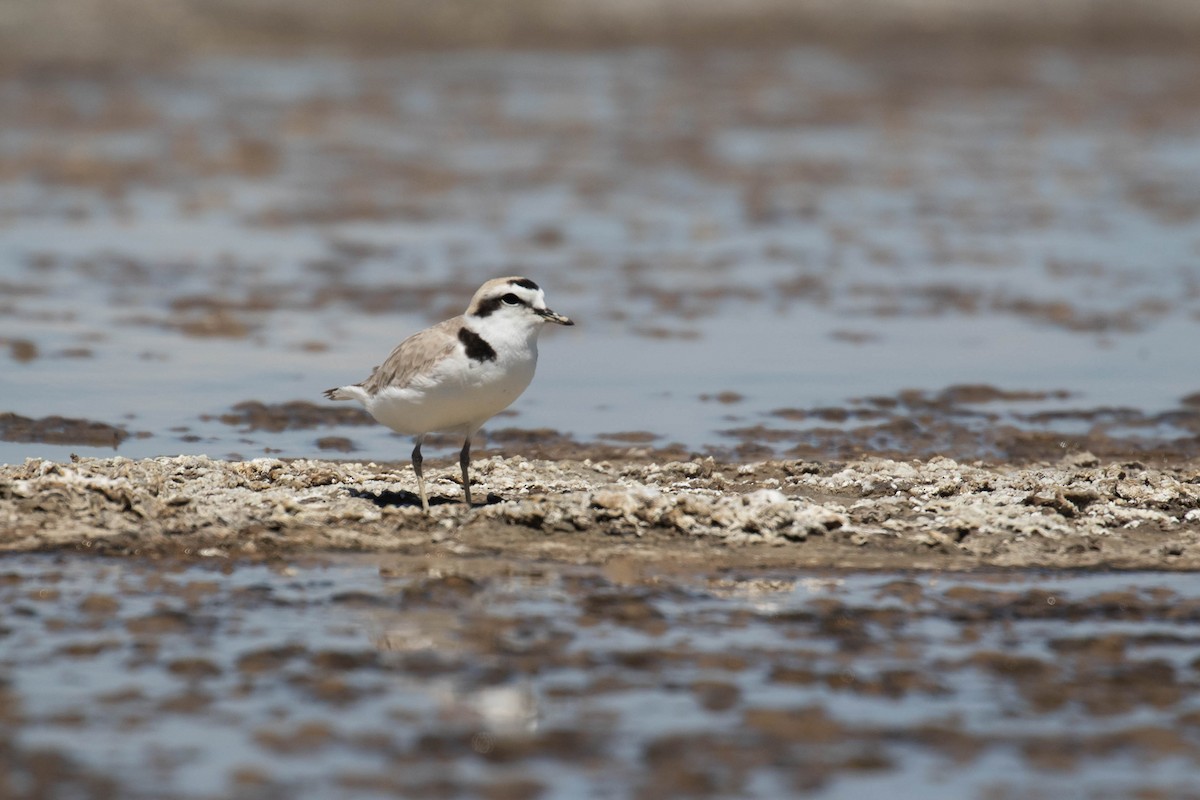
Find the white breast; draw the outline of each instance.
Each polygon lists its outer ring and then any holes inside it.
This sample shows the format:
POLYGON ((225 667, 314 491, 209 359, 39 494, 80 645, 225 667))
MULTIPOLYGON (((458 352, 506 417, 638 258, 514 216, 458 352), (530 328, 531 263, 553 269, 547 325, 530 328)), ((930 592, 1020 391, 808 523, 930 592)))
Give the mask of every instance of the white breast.
POLYGON ((500 336, 490 343, 497 353, 494 362, 469 359, 461 348, 435 366, 428 375, 418 376, 407 388, 384 388, 365 403, 367 409, 378 422, 408 436, 438 431, 471 435, 489 419, 512 404, 530 384, 534 376, 537 358, 536 339, 521 342, 503 341, 500 336))

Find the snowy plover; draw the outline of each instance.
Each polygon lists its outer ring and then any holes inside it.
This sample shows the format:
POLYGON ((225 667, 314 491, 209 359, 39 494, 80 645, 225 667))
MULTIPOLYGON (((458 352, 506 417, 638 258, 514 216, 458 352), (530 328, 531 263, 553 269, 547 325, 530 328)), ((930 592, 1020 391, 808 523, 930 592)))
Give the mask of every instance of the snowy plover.
POLYGON ((423 509, 429 509, 422 472, 421 448, 425 435, 432 432, 461 433, 465 439, 460 455, 465 502, 470 505, 469 455, 472 437, 486 421, 510 405, 530 385, 537 363, 537 336, 546 321, 571 326, 574 321, 547 308, 542 289, 533 281, 519 276, 488 280, 474 295, 466 313, 411 335, 397 346, 383 364, 375 368, 370 377, 360 383, 326 390, 325 397, 334 400, 358 400, 377 421, 400 433, 414 436, 412 459, 423 509))

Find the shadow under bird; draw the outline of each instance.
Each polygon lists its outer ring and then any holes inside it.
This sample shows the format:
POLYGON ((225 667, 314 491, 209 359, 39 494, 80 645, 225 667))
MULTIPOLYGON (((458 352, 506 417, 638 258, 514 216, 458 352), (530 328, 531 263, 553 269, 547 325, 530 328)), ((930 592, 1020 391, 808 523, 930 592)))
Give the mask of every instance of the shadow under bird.
POLYGON ((428 513, 429 506, 423 477, 421 447, 425 436, 434 431, 464 436, 460 459, 465 504, 471 505, 469 467, 471 439, 485 422, 515 401, 529 385, 536 371, 538 335, 546 322, 570 326, 574 321, 547 308, 543 291, 534 281, 523 277, 505 277, 487 281, 476 291, 466 312, 407 337, 363 382, 327 390, 324 395, 331 400, 358 400, 377 421, 397 432, 415 437, 412 457, 422 508, 428 513))

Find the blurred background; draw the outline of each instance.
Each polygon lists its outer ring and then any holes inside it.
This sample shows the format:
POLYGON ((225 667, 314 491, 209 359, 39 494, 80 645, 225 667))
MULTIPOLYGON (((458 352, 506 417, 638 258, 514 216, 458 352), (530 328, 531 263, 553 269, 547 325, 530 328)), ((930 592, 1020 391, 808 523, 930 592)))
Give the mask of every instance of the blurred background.
POLYGON ((5 0, 0 14, 0 461, 90 455, 328 456, 403 461, 409 445, 347 406, 324 403, 322 389, 364 378, 406 334, 459 312, 485 278, 522 273, 545 287, 550 305, 580 324, 544 334, 539 375, 525 397, 486 429, 489 447, 531 453, 706 452, 734 458, 848 456, 864 452, 1002 459, 1045 458, 1087 448, 1099 454, 1194 455, 1200 432, 1200 5, 1189 2, 898 0, 702 3, 679 0, 450 2, 243 0, 5 0))
MULTIPOLYGON (((534 278, 577 327, 545 331, 535 383, 476 447, 512 455, 841 459, 862 453, 1023 461, 1089 450, 1122 463, 1105 471, 1115 493, 1127 461, 1195 455, 1200 444, 1200 4, 1194 0, 116 0, 0 0, 0 462, 105 455, 317 456, 400 462, 407 477, 409 444, 321 390, 361 379, 407 334, 461 311, 483 279, 517 273, 534 278)), ((827 574, 798 567, 819 558, 799 547, 772 561, 730 560, 662 532, 595 545, 599 532, 407 530, 392 556, 276 551, 273 517, 245 531, 214 515, 211 547, 170 560, 172 514, 153 517, 83 468, 63 475, 114 516, 142 559, 88 559, 56 553, 6 557, 0 577, 0 798, 595 797, 1196 798, 1198 594, 1191 573, 919 571, 942 562, 972 526, 947 504, 913 498, 932 535, 872 545, 881 572, 827 574)), ((1195 512, 1165 487, 1142 525, 1119 536, 1174 566, 1195 512)), ((1122 564, 1120 552, 1049 522, 1000 545, 966 544, 1003 565, 1011 541, 1042 535, 1082 564, 1122 564)), ((318 530, 312 541, 339 547, 338 531, 318 530)), ((863 494, 889 491, 862 471, 863 494)))

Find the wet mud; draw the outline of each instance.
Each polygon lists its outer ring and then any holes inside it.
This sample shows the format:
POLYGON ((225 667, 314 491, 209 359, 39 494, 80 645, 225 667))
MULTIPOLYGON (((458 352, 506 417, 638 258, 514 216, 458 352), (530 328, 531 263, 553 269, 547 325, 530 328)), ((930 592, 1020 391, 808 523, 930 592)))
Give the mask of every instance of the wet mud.
MULTIPOLYGON (((883 457, 895 459, 945 457, 961 460, 983 459, 1018 463, 1060 459, 1064 453, 1088 452, 1109 460, 1179 461, 1200 457, 1200 406, 1194 394, 1183 398, 1177 407, 1151 414, 1134 407, 1077 408, 1070 390, 1008 390, 985 384, 954 385, 938 391, 907 390, 896 395, 855 398, 849 404, 811 408, 777 408, 766 413, 762 422, 716 431, 725 442, 692 449, 651 430, 600 431, 593 442, 580 442, 572 434, 552 429, 491 425, 479 433, 474 444, 479 452, 495 453, 516 447, 528 455, 545 459, 620 459, 628 455, 628 445, 640 445, 657 459, 676 460, 700 454, 723 460, 749 461, 779 457, 814 460, 883 457), (1038 410, 1046 403, 1056 404, 1055 410, 1038 410)), ((396 438, 395 452, 404 451, 406 438, 392 436, 361 409, 298 400, 280 403, 244 401, 218 417, 201 415, 201 423, 214 421, 239 428, 244 444, 261 445, 271 454, 270 439, 262 434, 315 429, 364 428, 351 437, 338 430, 312 440, 317 449, 353 454, 364 443, 396 438)), ((732 391, 700 396, 701 402, 735 405, 743 399, 732 391)), ((434 434, 428 440, 434 445, 457 446, 457 438, 434 434)), ((25 441, 55 441, 31 438, 25 441)))
POLYGON ((1079 408, 1067 389, 1044 391, 1008 390, 985 384, 954 385, 938 391, 907 390, 896 395, 855 398, 848 405, 813 408, 782 408, 769 411, 767 422, 721 431, 725 436, 743 442, 727 451, 745 457, 764 457, 778 452, 794 457, 815 459, 873 454, 899 458, 943 455, 959 459, 994 459, 1017 462, 1054 459, 1066 452, 1088 452, 1109 459, 1190 459, 1200 455, 1200 408, 1195 395, 1184 396, 1176 407, 1152 414, 1133 407, 1079 408), (1038 409, 1039 404, 1054 403, 1054 409, 1038 409))
POLYGON ((627 556, 598 566, 553 564, 500 553, 457 558, 435 546, 424 553, 277 559, 259 564, 24 555, 0 561, 0 601, 6 609, 0 658, 0 786, 10 797, 215 797, 432 796, 526 798, 615 793, 627 797, 866 797, 881 788, 933 797, 1123 796, 1186 797, 1200 748, 1194 696, 1199 688, 1200 596, 1183 576, 1143 573, 1035 576, 985 572, 968 575, 695 571, 695 564, 662 565, 627 556))
POLYGON ((35 419, 9 412, 0 414, 0 440, 18 443, 43 443, 73 445, 84 445, 94 447, 108 447, 115 450, 130 436, 145 438, 151 436, 149 432, 130 432, 126 428, 99 421, 52 416, 35 419))
POLYGON ((122 11, 136 24, 121 24, 112 19, 103 0, 48 0, 11 9, 0 33, 4 66, 14 63, 85 64, 152 60, 251 49, 320 48, 325 51, 372 55, 436 48, 623 48, 665 44, 681 48, 785 44, 809 40, 875 47, 895 42, 983 41, 1007 44, 1147 42, 1187 46, 1200 27, 1200 14, 1187 0, 1145 0, 1135 6, 1059 0, 1051 15, 1036 0, 1019 0, 1000 6, 972 3, 872 0, 852 8, 811 0, 784 3, 756 0, 731 5, 719 2, 689 2, 685 14, 670 0, 596 6, 565 0, 500 0, 483 9, 460 0, 443 3, 434 11, 416 1, 384 6, 370 0, 345 0, 334 14, 318 0, 256 0, 235 6, 217 4, 196 6, 181 0, 123 0, 122 11))
MULTIPOLYGON (((474 444, 477 453, 498 454, 515 450, 541 459, 620 459, 629 457, 631 444, 643 455, 669 461, 701 456, 747 462, 784 456, 794 459, 820 460, 883 457, 895 459, 946 457, 966 461, 982 459, 1020 464, 1061 458, 1064 453, 1089 452, 1107 460, 1178 461, 1200 457, 1200 404, 1194 394, 1183 398, 1177 407, 1152 414, 1134 407, 1076 408, 1068 390, 1007 390, 984 384, 951 386, 939 391, 907 390, 896 395, 855 398, 848 404, 810 408, 780 407, 764 413, 762 421, 716 431, 723 441, 693 449, 652 430, 598 431, 594 441, 582 442, 569 432, 502 424, 518 415, 509 411, 479 433, 474 444), (1038 404, 1056 403, 1055 410, 1037 410, 1038 404)), ((222 414, 201 414, 192 426, 179 426, 163 433, 173 440, 185 442, 222 441, 210 431, 214 422, 236 430, 241 448, 276 455, 272 434, 314 431, 307 443, 317 450, 351 454, 367 448, 378 453, 389 440, 393 454, 406 452, 408 440, 380 427, 362 407, 298 400, 270 403, 252 399, 234 404, 222 414)), ((102 422, 55 416, 35 419, 8 412, 0 415, 0 441, 118 448, 131 437, 144 440, 154 434, 102 422)), ((733 391, 700 396, 700 402, 735 406, 744 399, 733 391)), ((458 447, 460 439, 435 433, 427 438, 432 446, 458 447)))
POLYGON ((224 424, 238 427, 243 432, 265 431, 276 432, 335 425, 377 425, 374 419, 363 408, 356 406, 318 404, 306 401, 296 401, 274 404, 268 404, 257 401, 246 401, 235 405, 230 411, 217 419, 224 424))
MULTIPOLYGON (((758 47, 393 54, 387 58, 211 57, 91 70, 69 68, 0 71, 0 112, 14 124, 0 146, 0 177, 13 198, 0 212, 7 235, 0 250, 0 351, 6 375, 0 410, 35 419, 46 414, 128 423, 155 436, 119 442, 129 457, 204 452, 217 457, 351 453, 373 460, 396 458, 393 440, 360 426, 350 410, 317 411, 323 388, 361 379, 403 336, 459 312, 481 280, 499 273, 532 273, 580 326, 545 335, 539 375, 502 435, 546 429, 580 442, 632 444, 734 460, 865 457, 1047 460, 1077 449, 1113 459, 1196 456, 1196 328, 1200 320, 1193 227, 1200 205, 1186 177, 1196 157, 1200 62, 1193 49, 1093 43, 1044 47, 978 42, 848 49, 831 42, 758 47)), ((0 446, 0 460, 69 456, 69 451, 0 446)))

